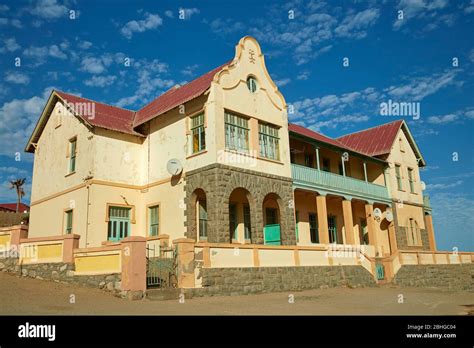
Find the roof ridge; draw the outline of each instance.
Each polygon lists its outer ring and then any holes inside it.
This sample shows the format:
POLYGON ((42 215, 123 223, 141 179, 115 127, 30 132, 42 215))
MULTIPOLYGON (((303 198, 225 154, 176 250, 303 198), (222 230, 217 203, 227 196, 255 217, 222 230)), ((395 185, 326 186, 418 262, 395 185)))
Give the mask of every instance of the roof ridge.
POLYGON ((343 135, 336 138, 334 139, 336 140, 352 135, 356 134, 370 130, 381 127, 398 122, 402 122, 405 120, 401 119, 399 119, 379 125, 364 129, 343 135))
POLYGON ((136 113, 136 111, 113 105, 98 101, 88 98, 80 96, 75 95, 70 93, 59 90, 54 89, 55 92, 57 92, 68 95, 78 98, 90 101, 96 103, 115 108, 130 112, 135 113, 136 113))

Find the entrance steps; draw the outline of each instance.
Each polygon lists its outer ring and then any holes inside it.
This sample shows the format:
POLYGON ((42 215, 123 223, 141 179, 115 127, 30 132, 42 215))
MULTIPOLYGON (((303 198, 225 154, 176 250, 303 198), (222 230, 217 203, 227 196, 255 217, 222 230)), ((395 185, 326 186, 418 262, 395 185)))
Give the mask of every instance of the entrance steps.
MULTIPOLYGON (((179 296, 182 292, 182 290, 178 288, 164 288, 160 289, 148 289, 146 292, 146 298, 149 300, 157 301, 166 300, 179 300, 179 296)), ((185 298, 189 298, 188 293, 185 298)))

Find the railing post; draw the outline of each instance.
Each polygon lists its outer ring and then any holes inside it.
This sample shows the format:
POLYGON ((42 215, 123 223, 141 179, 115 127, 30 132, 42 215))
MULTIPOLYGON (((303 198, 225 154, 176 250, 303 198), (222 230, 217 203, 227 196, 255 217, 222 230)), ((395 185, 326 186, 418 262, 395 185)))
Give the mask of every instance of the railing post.
POLYGON ((76 234, 68 234, 70 235, 65 235, 63 241, 63 262, 66 263, 74 263, 74 249, 80 248, 79 247, 79 243, 80 235, 76 234))

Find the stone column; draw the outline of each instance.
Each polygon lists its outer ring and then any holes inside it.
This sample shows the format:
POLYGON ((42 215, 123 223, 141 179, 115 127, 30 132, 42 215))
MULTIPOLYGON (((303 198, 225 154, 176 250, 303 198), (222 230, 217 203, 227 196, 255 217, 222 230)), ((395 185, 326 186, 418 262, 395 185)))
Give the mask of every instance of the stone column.
POLYGON ((80 248, 79 247, 79 243, 80 235, 76 234, 69 234, 64 236, 63 243, 63 262, 66 263, 74 263, 74 249, 80 248))
POLYGON ((376 256, 378 251, 378 246, 376 236, 375 226, 373 214, 373 205, 371 204, 365 204, 365 210, 367 226, 369 238, 369 244, 374 246, 375 248, 376 256))
POLYGON ((327 216, 326 195, 317 195, 316 198, 317 211, 318 225, 319 243, 324 244, 329 244, 328 220, 327 216))
POLYGON ((10 248, 14 247, 18 252, 20 249, 20 240, 28 237, 28 227, 24 225, 15 225, 17 226, 12 226, 10 232, 10 248))
POLYGON ((351 200, 342 199, 343 216, 344 222, 345 238, 346 244, 355 244, 354 231, 353 224, 352 207, 351 200))
POLYGON ((134 298, 133 293, 144 292, 146 291, 146 237, 131 236, 123 239, 121 242, 122 250, 121 260, 122 262, 121 289, 125 291, 131 291, 134 298))
POLYGON ((425 217, 425 226, 427 231, 430 249, 432 251, 436 251, 436 243, 434 233, 433 223, 432 219, 432 215, 426 214, 425 217))
POLYGON ((177 268, 178 288, 195 288, 195 275, 194 273, 195 267, 194 263, 195 259, 195 255, 194 250, 195 240, 186 238, 181 238, 173 241, 173 243, 177 249, 177 268))

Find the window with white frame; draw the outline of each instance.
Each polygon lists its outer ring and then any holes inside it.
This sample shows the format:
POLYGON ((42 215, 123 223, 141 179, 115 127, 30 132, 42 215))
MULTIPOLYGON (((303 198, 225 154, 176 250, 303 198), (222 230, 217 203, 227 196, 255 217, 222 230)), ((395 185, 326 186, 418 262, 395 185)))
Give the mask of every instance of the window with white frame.
POLYGON ((278 127, 269 124, 263 123, 259 123, 259 138, 260 156, 263 157, 275 160, 279 160, 279 131, 278 127))
POLYGON ((225 139, 226 149, 231 150, 242 152, 249 152, 249 130, 248 119, 225 111, 225 139))
POLYGON ((191 123, 192 145, 192 153, 196 153, 205 150, 206 143, 205 142, 205 124, 204 119, 205 117, 204 112, 195 116, 191 117, 191 123))
POLYGON ((72 233, 73 215, 73 210, 71 209, 66 211, 65 212, 65 231, 64 229, 65 234, 70 234, 72 233))
POLYGON ((408 168, 408 177, 410 189, 410 193, 415 193, 414 182, 414 175, 413 170, 412 168, 408 168))

